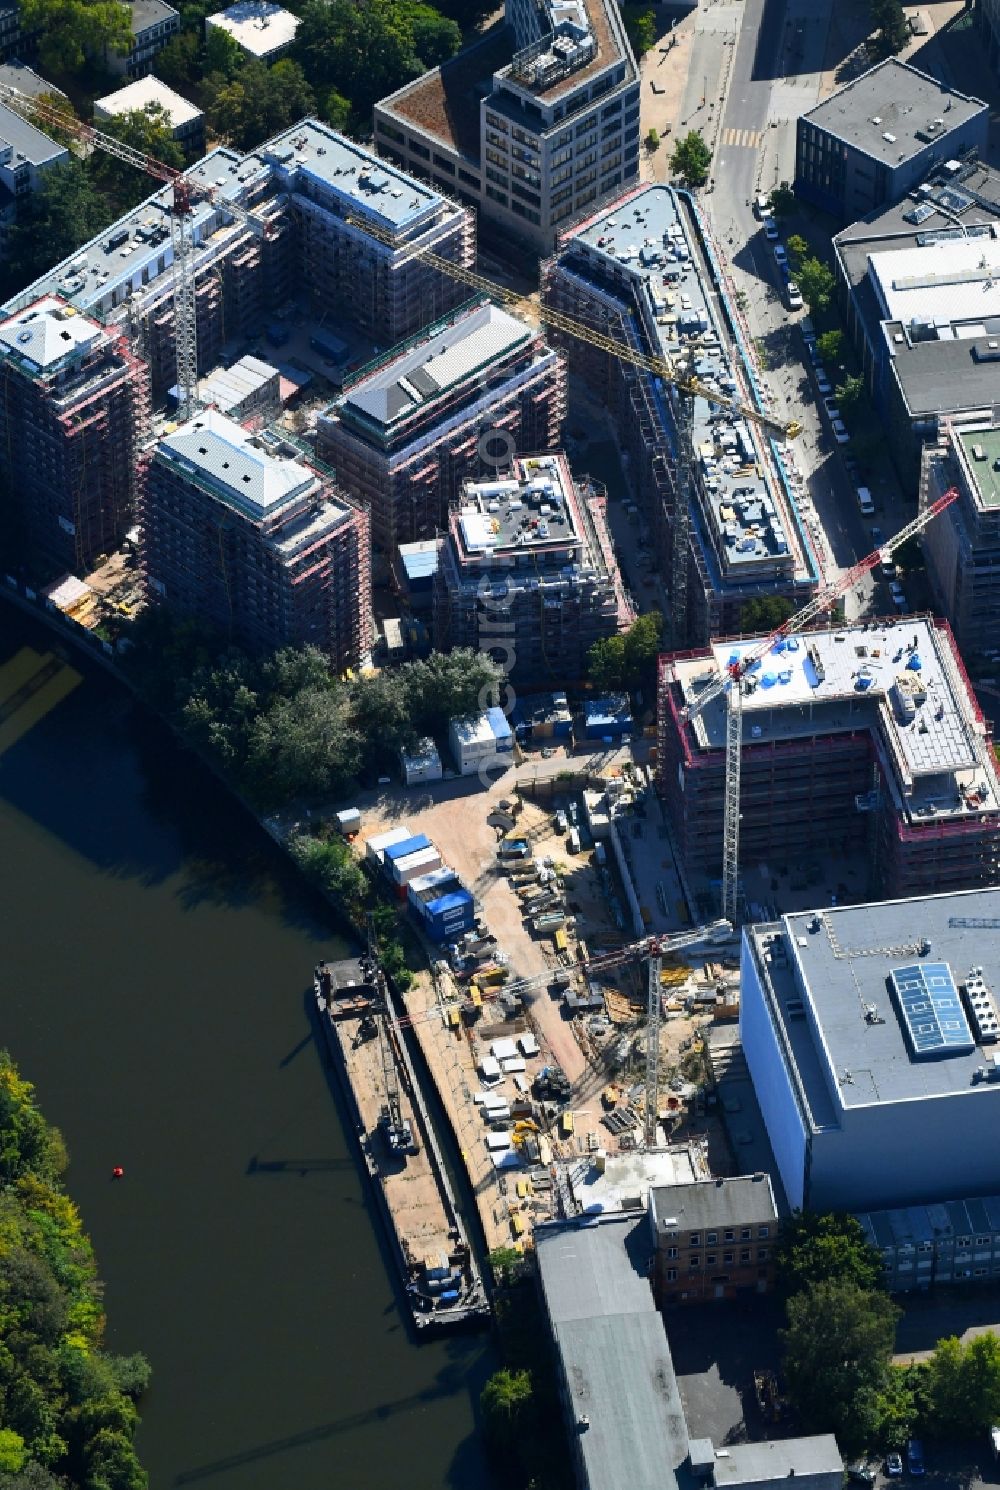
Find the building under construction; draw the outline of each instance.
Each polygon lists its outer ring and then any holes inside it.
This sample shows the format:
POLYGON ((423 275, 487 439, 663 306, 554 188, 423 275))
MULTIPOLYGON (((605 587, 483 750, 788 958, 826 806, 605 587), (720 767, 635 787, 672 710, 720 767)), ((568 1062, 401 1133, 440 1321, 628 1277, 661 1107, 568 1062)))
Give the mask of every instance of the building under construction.
MULTIPOLYGON (((800 520, 782 448, 754 422, 702 397, 684 398, 661 379, 580 338, 554 332, 570 363, 611 413, 628 454, 636 495, 647 512, 671 596, 672 635, 697 642, 741 629, 743 605, 761 596, 784 596, 799 606, 814 592, 820 576, 808 534, 800 520)), ((563 237, 559 253, 542 267, 543 303, 646 355, 661 358, 721 393, 765 412, 718 269, 694 205, 687 196, 660 184, 637 188, 563 237)))
POLYGON ((149 600, 205 621, 252 648, 313 644, 328 655, 337 669, 356 668, 368 657, 371 645, 371 594, 368 515, 337 492, 331 472, 305 460, 288 438, 250 432, 212 408, 200 413, 160 440, 145 465, 140 504, 140 560, 149 600))
POLYGON ((517 688, 570 685, 585 678, 587 650, 593 643, 623 630, 634 617, 618 572, 606 522, 605 497, 592 489, 578 491, 562 453, 517 460, 505 478, 466 483, 449 521, 435 583, 434 640, 439 650, 462 646, 493 653, 517 688))
POLYGON ((123 337, 76 313, 56 297, 45 296, 0 324, 0 467, 9 496, 19 510, 33 552, 63 569, 84 570, 117 546, 134 519, 135 464, 150 424, 148 377, 123 337))
MULTIPOLYGON (((875 895, 890 896, 986 886, 996 879, 1000 846, 1000 789, 988 725, 976 701, 946 621, 909 617, 792 635, 781 640, 744 678, 740 819, 741 869, 801 862, 811 855, 841 856, 857 849, 868 856, 875 895)), ((658 696, 658 782, 687 872, 717 880, 722 866, 727 696, 723 693, 689 721, 683 715, 709 681, 756 644, 720 640, 703 650, 660 658, 658 696)))
MULTIPOLYGON (((316 121, 306 120, 244 158, 227 149, 216 149, 185 174, 194 186, 215 189, 214 201, 195 198, 190 223, 194 247, 199 375, 207 375, 222 359, 224 345, 255 335, 272 309, 306 288, 322 313, 357 325, 379 339, 397 340, 458 303, 465 293, 459 283, 414 255, 424 248, 469 267, 476 257, 472 215, 316 121), (254 215, 250 223, 226 210, 229 201, 254 215)), ((174 278, 171 226, 172 187, 162 188, 7 304, 8 314, 50 294, 105 325, 123 326, 150 369, 154 394, 161 395, 175 383, 174 278)))
POLYGON ((370 508, 374 541, 390 554, 398 545, 431 538, 445 525, 450 505, 457 499, 465 481, 507 464, 513 451, 522 453, 556 447, 565 410, 565 367, 562 357, 545 343, 538 331, 491 303, 469 306, 431 326, 362 373, 318 419, 318 453, 335 467, 343 488, 370 508))
POLYGON ((958 644, 966 656, 975 651, 992 660, 997 657, 996 619, 1000 608, 1000 419, 964 422, 940 421, 936 443, 923 446, 921 461, 921 502, 931 503, 954 486, 959 496, 924 532, 921 539, 928 573, 939 607, 953 627, 958 644))

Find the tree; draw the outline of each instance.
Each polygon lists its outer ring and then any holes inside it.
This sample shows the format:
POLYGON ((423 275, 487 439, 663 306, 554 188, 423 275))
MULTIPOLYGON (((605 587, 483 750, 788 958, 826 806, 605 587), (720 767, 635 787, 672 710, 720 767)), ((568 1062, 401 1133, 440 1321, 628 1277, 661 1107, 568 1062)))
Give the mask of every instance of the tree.
POLYGON ((876 29, 875 36, 869 45, 877 61, 898 54, 908 42, 910 34, 905 15, 900 0, 870 0, 870 12, 873 25, 876 29))
POLYGON ((655 46, 657 35, 657 26, 655 12, 649 7, 638 4, 623 4, 622 12, 629 41, 638 60, 655 46))
POLYGON ((9 236, 4 280, 14 289, 32 281, 98 233, 112 218, 111 212, 96 190, 86 167, 78 160, 72 159, 52 166, 43 175, 40 186, 18 210, 18 219, 9 236))
POLYGON ((513 1280, 524 1261, 523 1254, 516 1248, 511 1246, 497 1247, 489 1253, 488 1260, 498 1282, 502 1287, 508 1286, 513 1280))
POLYGON ((398 755, 399 751, 414 746, 417 736, 410 714, 410 699, 405 677, 396 672, 384 671, 360 678, 351 691, 355 726, 368 743, 368 749, 376 762, 386 762, 398 755))
POLYGON ((929 1406, 936 1433, 943 1437, 955 1438, 972 1436, 1000 1420, 1000 1337, 988 1330, 965 1344, 955 1337, 940 1340, 927 1366, 927 1386, 929 1406))
POLYGON ((587 677, 592 686, 600 692, 618 691, 625 687, 625 639, 621 633, 610 637, 599 639, 588 650, 586 663, 587 677))
POLYGON ((899 1310, 886 1295, 862 1288, 848 1278, 831 1276, 794 1294, 787 1302, 788 1327, 782 1333, 785 1350, 785 1375, 805 1432, 835 1432, 844 1446, 852 1449, 860 1444, 856 1407, 860 1394, 880 1389, 885 1384, 899 1310))
POLYGON ((814 256, 803 258, 797 268, 797 280, 803 296, 812 313, 824 312, 831 302, 835 286, 834 275, 827 265, 814 256))
POLYGON ((831 1279, 847 1280, 868 1291, 882 1288, 883 1272, 879 1252, 866 1241, 861 1225, 854 1216, 843 1214, 797 1213, 782 1224, 775 1253, 776 1271, 787 1291, 793 1293, 831 1279))
POLYGON ((843 333, 837 329, 830 329, 820 334, 817 338, 817 349, 824 362, 835 363, 840 356, 843 343, 843 333))
POLYGON ((793 191, 786 183, 782 183, 771 192, 768 202, 772 213, 775 217, 788 217, 796 210, 796 199, 793 191))
POLYGON ((478 28, 484 20, 492 14, 496 7, 491 0, 439 0, 435 7, 445 15, 456 21, 463 32, 469 32, 478 28))
POLYGON ((486 1436, 497 1448, 507 1448, 516 1444, 532 1401, 532 1386, 530 1374, 525 1370, 514 1371, 503 1368, 492 1374, 481 1393, 480 1402, 486 1436))
POLYGON ((783 623, 794 611, 794 604, 783 596, 763 596, 746 601, 741 608, 740 622, 741 630, 745 632, 770 632, 783 623))
POLYGON ((790 235, 787 241, 787 251, 793 266, 797 268, 809 255, 809 245, 806 239, 800 235, 790 235))
POLYGON ((457 53, 461 46, 462 40, 460 27, 454 20, 443 15, 436 7, 413 0, 405 0, 400 8, 411 27, 413 51, 426 70, 439 65, 457 53))
POLYGON ((132 40, 130 8, 116 0, 21 0, 20 23, 24 33, 39 32, 38 51, 43 73, 67 76, 80 71, 88 58, 113 53, 124 56, 130 51, 132 40))
POLYGON ((651 675, 661 648, 662 632, 662 616, 657 610, 637 616, 624 637, 623 657, 626 686, 631 688, 652 681, 651 675))
POLYGON ((56 1181, 65 1169, 67 1162, 65 1147, 58 1130, 48 1124, 35 1103, 33 1085, 20 1076, 8 1052, 0 1049, 0 1180, 9 1185, 32 1173, 52 1182, 56 1181))
POLYGON ((842 383, 837 384, 835 389, 838 405, 846 415, 859 409, 866 399, 866 389, 863 376, 848 375, 842 383))
POLYGON ((647 133, 645 139, 645 143, 648 150, 653 151, 659 148, 660 138, 657 130, 651 127, 647 133))
POLYGON ((305 876, 322 891, 355 915, 362 908, 367 889, 367 881, 357 858, 345 840, 337 838, 324 840, 298 835, 289 840, 289 849, 305 876))
POLYGON ((206 33, 203 61, 203 70, 207 78, 217 78, 232 81, 240 72, 245 60, 245 55, 234 37, 220 27, 213 27, 206 33))
MULTIPOLYGON (((184 166, 184 151, 173 137, 169 116, 161 105, 151 103, 141 109, 133 110, 105 121, 102 127, 105 133, 145 155, 151 156, 176 170, 184 166)), ((150 194, 150 180, 146 173, 102 151, 94 151, 89 160, 89 166, 95 183, 110 202, 116 216, 128 211, 150 194)))
POLYGON ((230 79, 221 72, 213 72, 206 82, 206 112, 212 127, 238 149, 248 150, 315 110, 315 97, 299 64, 286 57, 270 67, 256 60, 245 62, 230 79))
POLYGON ((312 686, 299 691, 289 698, 277 698, 264 713, 256 716, 250 723, 247 768, 248 783, 258 801, 267 806, 278 806, 300 797, 317 798, 339 794, 353 782, 362 761, 361 740, 351 721, 347 694, 339 688, 312 686))
POLYGON ((24 1440, 19 1434, 8 1428, 1 1428, 0 1433, 0 1470, 10 1473, 15 1473, 22 1468, 28 1456, 24 1440))
POLYGON ((486 654, 466 648, 459 648, 447 654, 433 652, 425 659, 406 664, 399 670, 405 690, 409 713, 415 733, 420 737, 442 733, 452 719, 468 719, 500 700, 501 669, 486 654))
POLYGON ((374 103, 423 70, 416 56, 413 27, 402 8, 391 0, 305 0, 297 32, 294 53, 312 87, 320 91, 332 87, 352 103, 355 116, 368 120, 374 103))
MULTIPOLYGON (((183 30, 170 39, 166 46, 157 54, 156 65, 157 76, 168 85, 179 90, 192 88, 202 76, 201 45, 197 31, 183 30)), ((227 35, 227 33, 214 30, 209 35, 227 35)))
POLYGON ((685 136, 677 139, 670 160, 670 167, 673 172, 681 177, 685 185, 692 187, 700 186, 707 180, 711 161, 711 151, 698 131, 692 130, 685 136))

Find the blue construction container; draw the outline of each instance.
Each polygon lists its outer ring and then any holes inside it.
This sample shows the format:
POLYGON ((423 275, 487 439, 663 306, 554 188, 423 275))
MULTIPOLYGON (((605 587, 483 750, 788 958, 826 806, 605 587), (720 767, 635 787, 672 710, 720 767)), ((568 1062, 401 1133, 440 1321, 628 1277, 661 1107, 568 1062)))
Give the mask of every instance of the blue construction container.
POLYGON ((585 738, 592 740, 617 739, 632 731, 634 723, 627 695, 616 695, 590 700, 585 707, 585 738))
POLYGON ((427 935, 437 942, 451 941, 472 928, 475 919, 474 898, 468 890, 461 888, 422 907, 422 918, 427 935))
POLYGON ((384 851, 384 858, 388 864, 414 853, 431 847, 430 841, 425 834, 417 834, 401 840, 386 847, 384 851))

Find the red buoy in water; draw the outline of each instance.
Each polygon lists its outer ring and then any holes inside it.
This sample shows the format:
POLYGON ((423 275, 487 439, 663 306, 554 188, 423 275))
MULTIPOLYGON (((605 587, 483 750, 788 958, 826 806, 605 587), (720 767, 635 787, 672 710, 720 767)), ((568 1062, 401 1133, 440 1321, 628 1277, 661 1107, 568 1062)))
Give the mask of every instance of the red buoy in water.
POLYGON ((125 1172, 123 1166, 114 1166, 112 1173, 114 1179, 119 1179, 123 1178, 125 1172))

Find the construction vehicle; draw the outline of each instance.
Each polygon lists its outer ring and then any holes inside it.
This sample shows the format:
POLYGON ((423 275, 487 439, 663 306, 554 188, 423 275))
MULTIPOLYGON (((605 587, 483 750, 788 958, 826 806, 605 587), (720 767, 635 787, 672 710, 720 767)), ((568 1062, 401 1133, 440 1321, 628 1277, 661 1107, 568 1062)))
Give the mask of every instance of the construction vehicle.
POLYGON ((197 405, 197 339, 196 284, 194 269, 193 211, 197 202, 207 202, 266 238, 272 230, 266 222, 223 195, 214 184, 204 184, 166 164, 79 120, 70 110, 57 107, 40 97, 29 97, 8 84, 0 83, 0 101, 29 123, 55 126, 62 134, 69 133, 85 150, 101 150, 172 188, 170 220, 173 251, 175 344, 177 368, 178 419, 182 422, 190 417, 197 405))
POLYGON ((681 711, 681 721, 687 724, 724 693, 727 697, 723 844, 722 913, 733 926, 739 924, 738 887, 739 850, 740 782, 742 755, 742 705, 744 681, 749 671, 767 655, 777 642, 794 632, 799 632, 832 610, 840 598, 896 550, 921 531, 959 496, 956 488, 951 488, 887 541, 823 588, 808 602, 767 636, 750 647, 711 680, 693 702, 681 711))

